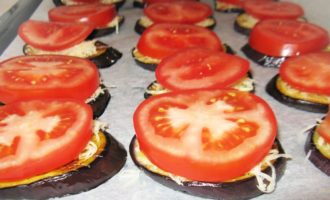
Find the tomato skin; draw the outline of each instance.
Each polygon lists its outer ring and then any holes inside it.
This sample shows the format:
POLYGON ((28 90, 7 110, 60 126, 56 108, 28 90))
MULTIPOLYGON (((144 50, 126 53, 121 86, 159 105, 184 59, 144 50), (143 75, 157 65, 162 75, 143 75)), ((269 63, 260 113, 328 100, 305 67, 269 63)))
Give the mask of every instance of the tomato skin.
POLYGON ((77 158, 80 153, 86 146, 92 135, 92 111, 89 105, 82 102, 73 100, 50 100, 43 100, 20 101, 0 107, 0 118, 2 125, 6 119, 5 125, 0 127, 0 132, 2 136, 0 143, 8 140, 8 134, 15 134, 15 137, 19 138, 19 144, 17 148, 13 150, 14 154, 11 156, 0 157, 0 181, 11 181, 20 180, 51 171, 68 163, 77 158), (39 134, 46 133, 48 122, 51 127, 49 131, 50 138, 40 138, 39 134), (47 118, 51 119, 56 116, 60 117, 60 122, 55 122, 47 121, 47 118), (16 132, 19 126, 23 126, 21 130, 23 134, 16 132), (10 117, 16 117, 16 121, 10 120, 10 117), (17 158, 18 155, 23 156, 22 160, 17 158), (29 154, 27 154, 23 152, 28 150, 29 154), (62 153, 65 148, 65 154, 62 153), (39 126, 35 124, 39 122, 39 126), (10 125, 17 126, 16 128, 10 125), (13 128, 6 128, 10 126, 13 128))
POLYGON ((261 1, 248 1, 244 3, 244 8, 245 12, 261 20, 268 19, 296 19, 304 15, 304 11, 302 7, 297 4, 289 2, 261 1))
POLYGON ((143 55, 158 59, 163 59, 169 55, 174 53, 181 49, 191 47, 197 47, 202 46, 209 49, 222 51, 224 50, 222 46, 221 41, 214 32, 205 28, 192 25, 185 24, 165 23, 159 24, 154 24, 146 29, 141 36, 137 44, 137 48, 143 55))
POLYGON ((249 69, 249 62, 242 58, 222 52, 210 50, 203 48, 190 48, 179 51, 165 58, 158 64, 155 72, 157 81, 163 86, 171 91, 202 88, 226 88, 230 87, 245 77, 249 69))
POLYGON ((262 53, 267 55, 279 57, 284 56, 297 56, 303 54, 322 50, 324 48, 329 44, 329 38, 328 34, 326 30, 316 25, 310 23, 295 21, 297 20, 288 20, 269 19, 259 22, 252 30, 249 39, 249 45, 254 49, 262 53))
POLYGON ((330 85, 327 83, 330 78, 330 68, 329 70, 330 62, 330 53, 326 52, 320 52, 307 54, 301 56, 290 58, 281 64, 279 72, 281 78, 291 86, 301 91, 318 94, 325 95, 330 95, 330 85))
MULTIPOLYGON (((149 98, 139 105, 134 114, 134 126, 139 144, 140 148, 149 159, 157 166, 166 171, 186 178, 192 180, 210 182, 219 182, 228 180, 239 177, 248 171, 261 161, 270 149, 275 139, 277 130, 276 120, 274 114, 265 101, 252 94, 231 90, 185 90, 187 91, 174 92, 158 95, 149 98), (248 113, 255 113, 254 110, 258 110, 258 117, 254 116, 255 119, 259 118, 256 128, 252 126, 253 134, 242 140, 241 143, 234 147, 231 146, 235 140, 230 139, 231 130, 225 130, 220 127, 228 127, 221 120, 219 121, 214 109, 223 109, 217 106, 206 110, 199 106, 212 105, 212 99, 217 98, 226 98, 230 98, 225 102, 232 106, 244 107, 241 117, 248 113), (203 127, 211 128, 210 130, 218 130, 222 129, 225 133, 224 138, 224 142, 218 151, 218 145, 213 146, 209 149, 204 150, 200 149, 206 147, 205 144, 210 144, 211 139, 204 143, 204 131, 203 127), (187 120, 188 127, 179 127, 187 120), (214 115, 214 117, 208 118, 209 114, 214 115)), ((229 110, 224 109, 222 114, 227 115, 229 110)), ((229 116, 228 122, 233 119, 229 116)), ((240 111, 234 111, 238 114, 240 111)), ((250 117, 245 116, 247 120, 250 117)))
POLYGON ((171 23, 186 23, 193 24, 204 20, 212 15, 212 10, 207 4, 198 2, 190 1, 179 1, 177 2, 168 2, 158 3, 150 5, 144 9, 144 14, 154 22, 157 23, 162 23, 166 22, 171 23))
POLYGON ((19 56, 11 58, 0 63, 0 101, 7 104, 14 101, 21 100, 52 98, 72 98, 84 101, 94 93, 98 87, 100 81, 97 67, 90 60, 75 57, 55 55, 41 55, 37 56, 19 56))
POLYGON ((320 136, 322 136, 327 143, 330 144, 330 112, 327 113, 327 114, 320 124, 317 128, 316 130, 320 136))
POLYGON ((93 25, 80 23, 68 23, 52 22, 48 22, 33 20, 28 20, 20 25, 18 32, 19 36, 28 44, 36 48, 49 51, 62 50, 73 46, 85 40, 89 34, 93 31, 94 27, 93 25))
POLYGON ((243 5, 247 2, 252 2, 250 1, 255 2, 260 2, 269 1, 273 1, 271 0, 215 0, 222 3, 233 4, 231 5, 242 6, 240 7, 245 6, 243 5))
POLYGON ((89 23, 98 28, 103 27, 105 27, 116 15, 116 10, 114 5, 112 4, 106 4, 108 5, 102 4, 97 3, 95 4, 81 4, 77 5, 65 6, 56 7, 50 10, 49 10, 48 14, 49 18, 51 21, 60 22, 74 22, 89 23))

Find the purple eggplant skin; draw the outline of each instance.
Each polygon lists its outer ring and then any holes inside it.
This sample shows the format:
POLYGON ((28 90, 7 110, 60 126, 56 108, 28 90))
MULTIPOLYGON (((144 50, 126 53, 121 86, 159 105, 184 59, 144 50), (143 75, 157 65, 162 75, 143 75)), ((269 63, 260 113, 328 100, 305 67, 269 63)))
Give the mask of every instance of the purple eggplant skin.
MULTIPOLYGON (((235 20, 234 25, 234 29, 235 31, 244 35, 249 36, 251 31, 251 29, 249 28, 247 28, 240 26, 238 22, 236 21, 238 20, 235 20)), ((240 14, 238 15, 244 14, 244 12, 243 12, 240 14)))
POLYGON ((328 105, 324 104, 316 103, 290 97, 283 94, 277 89, 276 85, 276 81, 279 76, 280 75, 275 75, 268 83, 266 86, 266 92, 274 98, 280 102, 290 107, 310 112, 319 113, 326 113, 328 110, 328 105))
MULTIPOLYGON (((93 30, 91 34, 87 37, 87 40, 91 40, 96 38, 105 36, 115 32, 116 31, 116 27, 108 27, 104 28, 98 28, 93 30)), ((122 17, 121 20, 120 20, 118 25, 119 27, 124 23, 125 19, 126 18, 122 17)))
POLYGON ((314 127, 308 131, 308 135, 306 141, 304 149, 306 154, 310 154, 308 158, 314 165, 328 176, 330 176, 330 159, 326 158, 316 147, 312 139, 313 137, 313 135, 316 129, 316 126, 314 127))
MULTIPOLYGON (((146 174, 150 177, 157 182, 174 190, 180 191, 191 195, 206 198, 225 200, 225 199, 236 200, 250 199, 258 196, 264 194, 256 187, 257 181, 255 177, 253 177, 233 182, 223 182, 217 183, 194 181, 190 181, 184 182, 180 185, 178 184, 172 179, 170 177, 161 175, 150 171, 139 163, 135 157, 134 150, 136 137, 134 136, 131 141, 129 149, 130 155, 135 165, 139 168, 146 174)), ((286 166, 286 158, 279 158, 275 161, 274 165, 276 172, 276 179, 277 181, 281 178, 284 173, 286 166)), ((278 148, 280 153, 284 153, 284 151, 277 139, 275 142, 278 148)), ((270 167, 263 171, 269 174, 271 170, 270 167)))
POLYGON ((95 57, 90 58, 90 59, 97 67, 101 69, 103 68, 107 68, 113 65, 122 57, 122 53, 116 49, 112 47, 108 47, 105 52, 95 57))
POLYGON ((57 176, 44 179, 30 184, 7 188, 0 189, 0 195, 1 199, 46 199, 56 197, 60 197, 68 195, 80 193, 95 188, 109 179, 121 170, 125 163, 127 158, 127 153, 122 144, 118 142, 115 138, 108 133, 105 133, 107 141, 105 149, 97 159, 88 166, 81 167, 77 170, 73 171, 57 176))
POLYGON ((286 57, 275 57, 266 55, 259 52, 255 50, 248 44, 245 44, 241 49, 242 52, 250 59, 261 66, 269 68, 277 68, 285 61, 286 57))
POLYGON ((108 89, 106 89, 106 86, 102 84, 100 86, 104 91, 104 93, 99 95, 96 99, 88 103, 92 108, 93 112, 93 118, 95 119, 100 117, 104 112, 107 106, 108 105, 111 98, 111 96, 108 89))

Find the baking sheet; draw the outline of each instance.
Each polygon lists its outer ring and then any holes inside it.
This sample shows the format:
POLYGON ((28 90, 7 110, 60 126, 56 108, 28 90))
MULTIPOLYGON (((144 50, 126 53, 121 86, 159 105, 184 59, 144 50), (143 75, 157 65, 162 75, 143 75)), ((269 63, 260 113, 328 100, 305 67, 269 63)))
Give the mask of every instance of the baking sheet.
MULTIPOLYGON (((255 198, 259 200, 274 199, 288 199, 292 200, 305 199, 312 199, 325 200, 330 198, 330 179, 307 160, 303 149, 306 137, 306 134, 302 132, 309 126, 315 124, 316 120, 321 118, 323 115, 293 109, 279 103, 266 93, 264 89, 268 81, 277 73, 277 69, 264 68, 250 62, 253 74, 256 81, 256 94, 265 99, 273 109, 277 117, 279 128, 278 136, 286 152, 292 156, 292 160, 288 161, 286 170, 284 175, 277 185, 275 192, 255 198)), ((124 145, 127 151, 131 139, 134 134, 132 118, 134 110, 143 99, 143 94, 145 89, 154 78, 154 73, 143 69, 136 64, 131 55, 131 48, 136 45, 139 35, 134 32, 134 25, 139 16, 143 13, 141 9, 136 8, 132 8, 132 1, 127 1, 123 9, 120 10, 120 14, 125 16, 125 21, 119 33, 101 38, 100 40, 112 46, 122 52, 123 56, 116 64, 109 68, 100 70, 105 83, 110 89, 112 98, 105 112, 100 119, 110 124, 110 132, 114 136, 124 145)), ((100 200, 105 199, 129 199, 133 200, 138 199, 152 200, 156 199, 160 200, 177 199, 202 199, 179 192, 170 189, 157 183, 147 176, 136 167, 128 155, 127 161, 123 169, 115 176, 107 182, 92 190, 80 194, 63 197, 63 199, 96 199, 100 200)), ((234 32, 233 25, 235 14, 226 14, 215 12, 214 16, 217 21, 217 25, 214 30, 221 40, 231 46, 240 56, 245 57, 239 49, 247 42, 247 37, 234 32)), ((0 57, 1 61, 8 58, 22 54, 23 41, 17 36, 0 57)), ((55 6, 51 0, 44 0, 39 6, 31 18, 41 20, 47 20, 47 11, 55 6)), ((212 5, 211 1, 206 1, 212 5)))

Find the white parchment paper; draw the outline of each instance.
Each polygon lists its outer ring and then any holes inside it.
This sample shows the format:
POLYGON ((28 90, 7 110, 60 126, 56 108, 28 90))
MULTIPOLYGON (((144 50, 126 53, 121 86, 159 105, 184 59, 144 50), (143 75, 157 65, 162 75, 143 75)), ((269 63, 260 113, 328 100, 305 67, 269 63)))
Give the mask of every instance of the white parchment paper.
MULTIPOLYGON (((277 69, 263 68, 251 62, 252 73, 256 81, 256 94, 265 99, 273 109, 277 117, 279 128, 278 136, 286 152, 294 158, 287 163, 287 168, 284 175, 277 185, 275 192, 255 198, 259 200, 274 199, 288 199, 292 200, 307 199, 314 199, 323 200, 330 199, 330 179, 307 160, 303 149, 306 137, 303 131, 306 127, 315 124, 315 121, 324 115, 311 113, 294 109, 286 106, 276 101, 265 92, 264 88, 268 81, 277 73, 277 69)), ((131 55, 131 50, 137 43, 139 36, 134 30, 134 25, 136 21, 143 13, 141 9, 132 7, 132 1, 127 1, 124 7, 118 12, 125 17, 125 21, 118 34, 113 34, 99 39, 122 52, 123 56, 116 64, 109 68, 100 70, 105 83, 110 89, 112 98, 105 112, 100 119, 110 124, 110 133, 117 138, 125 147, 127 151, 130 141, 134 134, 132 119, 133 113, 138 104, 143 100, 144 89, 149 83, 155 79, 154 73, 143 69, 136 64, 131 55)), ((191 199, 202 199, 197 197, 191 196, 168 188, 157 183, 140 171, 133 163, 129 155, 127 161, 123 169, 111 179, 98 187, 87 192, 69 196, 62 198, 67 200, 80 199, 94 199, 137 200, 142 199, 146 200, 191 199)), ((217 21, 217 24, 214 30, 224 43, 229 44, 240 56, 244 57, 240 49, 247 41, 247 37, 236 33, 233 29, 233 24, 236 14, 226 14, 215 12, 214 16, 217 21)), ((14 40, 0 57, 1 61, 8 58, 22 54, 23 41, 18 37, 14 40)), ((51 0, 44 0, 32 15, 31 19, 47 20, 47 11, 55 6, 51 0)), ((207 2, 213 6, 212 0, 207 2)))

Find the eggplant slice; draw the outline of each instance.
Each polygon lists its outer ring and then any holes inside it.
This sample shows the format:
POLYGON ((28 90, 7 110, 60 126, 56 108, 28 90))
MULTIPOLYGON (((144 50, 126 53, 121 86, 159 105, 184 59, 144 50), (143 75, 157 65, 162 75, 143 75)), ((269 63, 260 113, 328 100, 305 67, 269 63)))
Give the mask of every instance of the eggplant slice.
MULTIPOLYGON (((143 62, 143 57, 139 58, 141 57, 136 56, 135 52, 136 50, 135 46, 131 51, 131 54, 137 64, 138 65, 143 68, 150 71, 155 71, 156 68, 159 63, 145 62, 143 62)), ((225 53, 231 54, 233 55, 237 53, 228 45, 229 44, 224 43, 223 45, 225 53)))
POLYGON ((274 57, 263 54, 255 50, 248 44, 245 44, 241 49, 244 54, 250 59, 256 63, 264 67, 267 67, 278 68, 281 64, 286 58, 287 57, 274 57))
POLYGON ((140 0, 133 0, 133 7, 136 8, 142 8, 142 10, 145 6, 145 2, 144 4, 143 0, 138 1, 140 0))
MULTIPOLYGON (((87 37, 88 40, 100 37, 105 36, 107 35, 115 32, 117 28, 116 26, 111 27, 99 28, 93 30, 91 34, 87 37)), ((123 24, 125 20, 124 16, 117 16, 119 17, 118 28, 119 27, 123 24)))
POLYGON ((308 157, 308 158, 314 165, 328 176, 330 176, 330 159, 326 158, 316 147, 313 141, 313 136, 316 129, 316 126, 314 127, 307 132, 309 132, 306 140, 305 147, 304 149, 306 154, 310 154, 308 157))
POLYGON ((93 118, 95 119, 101 116, 104 112, 111 98, 111 96, 108 90, 105 85, 101 84, 100 87, 103 89, 104 93, 99 95, 96 99, 89 102, 87 103, 92 107, 93 113, 93 118))
POLYGON ((280 102, 288 106, 298 109, 316 113, 326 113, 328 110, 328 105, 324 104, 316 103, 290 97, 283 94, 277 89, 276 84, 277 79, 280 75, 276 75, 270 80, 266 86, 266 92, 280 102))
MULTIPOLYGON (((106 68, 111 66, 117 62, 122 56, 122 53, 116 49, 112 47, 110 47, 106 44, 102 42, 98 41, 96 41, 95 44, 95 46, 97 50, 97 55, 90 57, 87 58, 92 61, 98 68, 106 68)), ((26 44, 23 47, 23 51, 24 55, 34 55, 30 45, 26 44)))
MULTIPOLYGON (((129 151, 132 159, 136 166, 142 170, 146 174, 154 180, 165 186, 188 194, 205 198, 220 199, 240 200, 244 199, 248 199, 264 194, 256 187, 257 181, 255 177, 251 177, 233 182, 226 182, 214 183, 210 182, 190 181, 186 181, 179 184, 169 177, 158 174, 148 170, 145 166, 141 165, 137 160, 135 155, 134 150, 136 143, 136 137, 134 136, 130 144, 129 151)), ((286 165, 286 159, 281 157, 276 160, 273 165, 274 165, 276 172, 276 182, 280 179, 284 173, 286 165)), ((277 139, 274 144, 276 145, 280 153, 284 153, 284 151, 277 139)), ((262 172, 270 173, 271 170, 269 166, 262 172)))
MULTIPOLYGON (((122 1, 115 2, 114 5, 115 5, 117 10, 124 5, 124 4, 126 0, 120 0, 122 1)), ((66 4, 62 2, 64 1, 61 0, 53 0, 53 2, 55 5, 56 6, 65 6, 66 4)))
POLYGON ((71 194, 75 194, 93 189, 108 180, 121 170, 125 163, 127 158, 127 153, 124 147, 112 136, 108 133, 104 133, 106 140, 106 146, 102 153, 88 166, 83 166, 77 170, 74 170, 64 174, 34 182, 30 184, 0 189, 0 195, 2 199, 48 199, 48 198, 65 196, 71 194))
MULTIPOLYGON (((141 34, 145 31, 145 29, 149 28, 144 26, 143 26, 141 22, 141 19, 138 19, 135 24, 135 25, 134 29, 136 33, 141 34)), ((213 19, 213 23, 211 25, 207 26, 204 27, 212 30, 216 25, 216 19, 215 21, 214 17, 209 17, 212 21, 213 19)))
POLYGON ((239 14, 236 18, 234 22, 234 29, 235 31, 244 35, 249 36, 251 31, 251 29, 249 28, 244 27, 240 25, 236 19, 241 15, 245 13, 243 12, 239 14))

